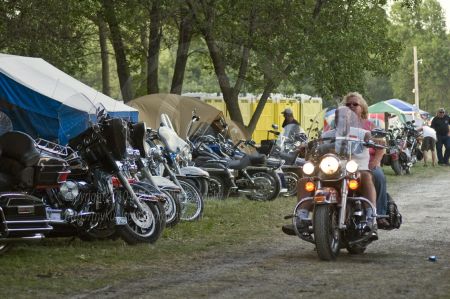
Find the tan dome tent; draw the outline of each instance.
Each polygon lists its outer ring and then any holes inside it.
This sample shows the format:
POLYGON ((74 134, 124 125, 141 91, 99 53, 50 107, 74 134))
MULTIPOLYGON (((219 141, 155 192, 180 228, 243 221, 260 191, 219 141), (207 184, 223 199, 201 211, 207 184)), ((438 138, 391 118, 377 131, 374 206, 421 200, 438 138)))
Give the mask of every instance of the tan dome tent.
POLYGON ((126 103, 139 111, 139 121, 144 121, 148 127, 155 128, 159 128, 161 120, 160 117, 163 112, 170 117, 173 126, 182 139, 186 136, 188 125, 192 117, 192 112, 195 108, 197 114, 200 118, 200 123, 205 123, 212 124, 223 117, 229 126, 229 134, 233 140, 245 139, 249 139, 250 135, 246 131, 244 127, 238 125, 232 121, 224 118, 222 111, 198 99, 174 94, 151 94, 133 100, 126 103))

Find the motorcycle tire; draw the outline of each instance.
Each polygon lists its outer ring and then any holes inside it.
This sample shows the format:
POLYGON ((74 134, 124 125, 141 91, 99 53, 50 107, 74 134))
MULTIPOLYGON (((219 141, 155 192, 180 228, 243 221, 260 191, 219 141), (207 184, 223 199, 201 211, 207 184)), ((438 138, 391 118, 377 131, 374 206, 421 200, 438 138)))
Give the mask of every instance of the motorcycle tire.
POLYGON ((208 180, 205 178, 188 178, 190 179, 184 178, 179 178, 180 182, 182 180, 190 184, 195 187, 203 198, 207 196, 208 194, 208 188, 209 188, 208 184, 208 180))
POLYGON ((283 195, 287 197, 293 196, 296 196, 297 192, 297 186, 299 178, 297 174, 293 172, 284 172, 284 176, 285 178, 288 191, 283 195))
POLYGON ((403 169, 399 160, 392 160, 391 163, 391 168, 395 171, 393 172, 397 175, 402 175, 404 174, 403 169))
POLYGON ((166 216, 166 220, 165 225, 167 227, 172 227, 179 223, 181 219, 181 206, 180 199, 174 196, 167 191, 163 189, 158 189, 152 185, 148 183, 143 183, 137 184, 145 184, 143 186, 153 193, 161 193, 165 196, 165 201, 163 205, 164 207, 164 212, 166 216))
POLYGON ((182 193, 181 198, 181 220, 188 221, 193 221, 198 220, 203 216, 204 203, 203 199, 199 192, 195 187, 188 183, 180 179, 179 183, 186 194, 186 198, 182 193))
MULTIPOLYGON (((140 211, 136 207, 132 207, 131 199, 128 199, 129 207, 126 207, 124 212, 127 219, 127 224, 123 225, 118 225, 116 229, 121 238, 129 245, 135 245, 141 243, 153 243, 157 241, 161 235, 165 226, 166 218, 163 205, 162 203, 155 201, 140 201, 145 211, 140 211)), ((132 186, 136 193, 140 192, 145 193, 151 193, 149 190, 141 186, 133 184, 132 186)), ((130 196, 125 191, 121 193, 130 196)), ((126 202, 122 198, 122 203, 126 202)))
POLYGON ((338 227, 339 212, 336 206, 327 204, 323 205, 317 205, 314 209, 313 224, 314 240, 315 238, 316 249, 320 259, 330 261, 336 259, 340 251, 340 246, 341 232, 338 227))
POLYGON ((268 201, 274 200, 279 195, 281 188, 281 182, 277 174, 274 172, 266 173, 268 172, 257 172, 250 175, 255 182, 256 186, 254 194, 247 194, 246 197, 251 200, 268 201))
POLYGON ((210 174, 208 190, 208 194, 207 198, 210 199, 224 200, 228 197, 230 192, 230 188, 225 178, 212 174, 210 174))

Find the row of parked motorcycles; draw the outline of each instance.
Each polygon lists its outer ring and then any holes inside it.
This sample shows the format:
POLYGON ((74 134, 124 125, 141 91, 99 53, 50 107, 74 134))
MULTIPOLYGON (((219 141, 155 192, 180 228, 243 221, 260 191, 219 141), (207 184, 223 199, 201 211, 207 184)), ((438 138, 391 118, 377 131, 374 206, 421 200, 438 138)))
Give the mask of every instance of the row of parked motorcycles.
POLYGON ((412 120, 405 123, 397 127, 391 126, 387 131, 386 138, 388 146, 386 150, 386 153, 382 161, 383 165, 390 165, 396 175, 410 174, 413 166, 416 162, 422 160, 423 154, 420 149, 420 144, 418 140, 421 134, 414 125, 416 121, 412 120))
MULTIPOLYGON (((272 200, 281 194, 290 194, 295 188, 301 167, 295 164, 297 155, 294 150, 290 155, 289 165, 280 157, 290 137, 282 132, 267 154, 257 153, 255 143, 246 139, 234 143, 221 131, 212 132, 210 124, 201 123, 194 111, 186 139, 181 138, 175 131, 167 114, 161 114, 161 126, 157 129, 149 128, 143 123, 132 123, 122 119, 109 117, 101 104, 95 103, 81 95, 79 100, 92 107, 89 112, 75 118, 73 108, 63 104, 58 112, 61 140, 67 141, 65 145, 42 139, 33 139, 24 132, 10 131, 0 136, 0 253, 6 252, 15 242, 29 242, 47 237, 77 237, 85 241, 120 238, 130 245, 156 242, 166 227, 174 226, 182 220, 189 221, 199 220, 203 216, 205 198, 223 199, 235 194, 242 194, 253 200, 272 200), (256 151, 251 154, 245 151, 245 146, 256 151), (289 191, 286 182, 290 181, 289 191)), ((226 129, 225 120, 219 120, 226 129)))

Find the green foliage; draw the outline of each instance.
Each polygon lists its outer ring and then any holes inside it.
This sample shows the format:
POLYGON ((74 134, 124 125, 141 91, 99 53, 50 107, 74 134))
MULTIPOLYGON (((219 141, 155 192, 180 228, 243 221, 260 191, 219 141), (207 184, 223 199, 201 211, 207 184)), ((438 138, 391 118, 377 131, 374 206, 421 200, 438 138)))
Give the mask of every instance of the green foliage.
POLYGON ((399 68, 393 73, 391 81, 395 96, 414 104, 414 95, 411 91, 414 89, 413 64, 413 46, 417 47, 419 63, 418 67, 419 79, 419 87, 420 107, 431 112, 435 111, 437 107, 442 106, 450 98, 449 75, 450 47, 449 38, 445 31, 445 23, 442 9, 436 0, 425 0, 419 5, 417 5, 413 11, 403 8, 400 4, 393 5, 391 14, 393 25, 390 33, 392 37, 402 41, 403 45, 403 51, 400 61, 399 68))
POLYGON ((92 7, 90 2, 81 2, 74 0, 63 1, 51 0, 33 1, 23 0, 15 1, 0 1, 0 51, 12 54, 39 57, 46 60, 69 73, 82 72, 87 65, 86 57, 89 53, 88 45, 95 34, 95 29, 85 16, 85 11, 90 11, 92 7))

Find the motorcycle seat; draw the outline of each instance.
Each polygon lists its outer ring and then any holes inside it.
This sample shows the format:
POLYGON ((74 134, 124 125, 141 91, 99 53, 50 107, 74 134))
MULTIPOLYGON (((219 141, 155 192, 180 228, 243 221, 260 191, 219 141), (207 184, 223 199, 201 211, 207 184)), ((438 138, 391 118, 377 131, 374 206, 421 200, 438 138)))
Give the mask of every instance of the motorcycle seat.
POLYGON ((284 160, 285 160, 285 164, 290 165, 294 164, 294 163, 296 159, 298 154, 294 152, 295 153, 287 153, 281 152, 280 154, 280 158, 284 160))
POLYGON ((264 154, 257 153, 253 153, 249 155, 248 155, 251 165, 255 166, 260 165, 265 165, 266 161, 266 155, 264 154))
POLYGON ((242 158, 243 159, 237 160, 232 160, 228 161, 228 165, 230 169, 239 170, 241 170, 249 166, 250 164, 250 159, 247 155, 242 158))
POLYGON ((11 187, 13 184, 14 180, 11 176, 4 173, 0 173, 0 192, 11 191, 11 187))
POLYGON ((24 167, 32 166, 36 165, 40 158, 40 153, 36 149, 34 141, 30 136, 24 133, 16 131, 12 131, 4 134, 0 137, 0 147, 2 150, 2 157, 5 157, 13 159, 21 163, 24 167))

